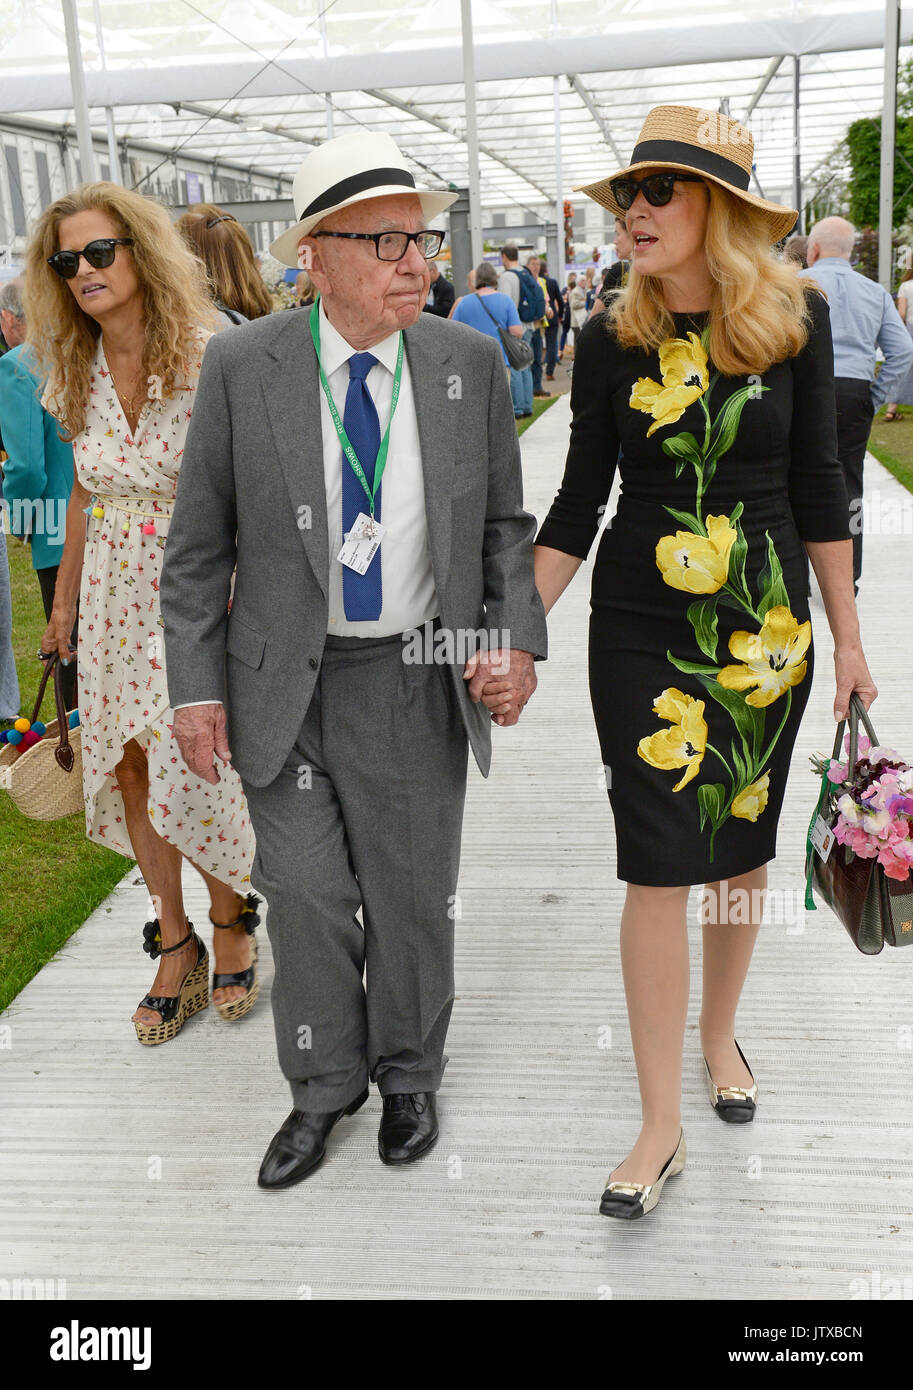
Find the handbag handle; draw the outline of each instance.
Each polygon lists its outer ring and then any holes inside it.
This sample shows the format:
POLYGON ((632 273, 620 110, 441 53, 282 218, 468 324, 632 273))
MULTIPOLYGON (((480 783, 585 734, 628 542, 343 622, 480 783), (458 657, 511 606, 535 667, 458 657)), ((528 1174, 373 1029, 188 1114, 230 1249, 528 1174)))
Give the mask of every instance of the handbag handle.
POLYGON ((55 760, 67 773, 72 770, 75 759, 74 751, 69 742, 69 728, 62 688, 62 674, 59 662, 59 652, 54 651, 44 663, 45 667, 39 686, 30 722, 34 723, 38 718, 49 676, 53 673, 53 686, 58 724, 58 744, 54 752, 55 760))
MULTIPOLYGON (((850 742, 848 764, 848 771, 851 777, 858 757, 858 735, 860 718, 873 746, 879 743, 867 711, 858 695, 854 691, 850 698, 849 712, 850 742)), ((832 756, 834 760, 839 760, 846 723, 845 719, 838 724, 832 756)))
MULTIPOLYGON (((878 740, 867 711, 857 694, 852 692, 849 706, 850 746, 848 758, 848 775, 852 778, 858 754, 858 733, 860 718, 873 746, 878 744, 878 740)), ((826 769, 822 772, 820 793, 809 824, 806 846, 806 888, 805 907, 809 910, 816 910, 812 889, 814 848, 811 839, 812 830, 828 799, 832 787, 826 769)), ((847 720, 843 719, 838 723, 833 747, 832 760, 839 762, 847 720)), ((853 852, 846 846, 847 862, 853 858, 853 852)))

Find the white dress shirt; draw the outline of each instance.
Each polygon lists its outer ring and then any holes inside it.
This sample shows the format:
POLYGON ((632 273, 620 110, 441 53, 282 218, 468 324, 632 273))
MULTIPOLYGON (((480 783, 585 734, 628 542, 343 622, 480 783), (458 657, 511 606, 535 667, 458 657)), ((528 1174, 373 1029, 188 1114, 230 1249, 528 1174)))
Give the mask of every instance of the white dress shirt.
MULTIPOLYGON (((341 636, 385 637, 418 627, 439 614, 439 604, 433 577, 425 509, 424 481, 415 404, 407 356, 404 351, 399 398, 390 433, 389 449, 380 492, 380 520, 386 531, 373 564, 382 564, 382 607, 379 619, 372 621, 348 621, 344 615, 342 565, 337 558, 342 545, 342 479, 343 453, 323 390, 319 386, 329 549, 328 633, 341 636)), ((356 352, 327 319, 322 299, 319 310, 322 365, 340 417, 344 418, 346 396, 349 384, 348 361, 356 352)), ((399 336, 395 332, 368 349, 378 360, 367 375, 367 385, 377 410, 382 438, 389 420, 399 336)), ((186 704, 218 703, 214 701, 194 701, 186 704)))
MULTIPOLYGON (((386 531, 373 564, 382 564, 382 610, 376 621, 347 621, 343 604, 343 567, 337 558, 342 545, 342 467, 348 467, 321 387, 321 417, 330 560, 328 634, 369 637, 391 636, 419 626, 440 613, 432 571, 425 507, 424 482, 416 412, 408 360, 404 352, 399 397, 391 429, 388 455, 380 492, 380 520, 386 531)), ((349 382, 348 361, 356 352, 327 319, 322 299, 319 312, 322 365, 339 414, 343 419, 349 382)), ((367 349, 378 360, 367 375, 367 385, 378 414, 381 438, 389 421, 399 336, 396 332, 367 349)))

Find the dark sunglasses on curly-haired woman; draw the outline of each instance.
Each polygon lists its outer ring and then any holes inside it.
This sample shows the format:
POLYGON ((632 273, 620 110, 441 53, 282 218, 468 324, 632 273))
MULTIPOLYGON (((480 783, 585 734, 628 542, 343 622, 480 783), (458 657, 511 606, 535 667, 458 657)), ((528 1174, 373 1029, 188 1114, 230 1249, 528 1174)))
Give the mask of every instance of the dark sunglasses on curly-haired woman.
POLYGON ((134 238, 117 237, 95 239, 84 247, 82 251, 68 250, 59 250, 47 259, 48 263, 61 278, 68 279, 73 278, 78 272, 80 258, 84 257, 92 268, 99 269, 106 268, 114 262, 117 246, 134 244, 134 238))
POLYGON ((639 191, 643 192, 647 202, 653 206, 665 206, 670 202, 676 181, 703 182, 700 176, 673 171, 651 174, 640 181, 626 176, 611 180, 610 185, 614 198, 620 207, 627 211, 633 204, 639 191))

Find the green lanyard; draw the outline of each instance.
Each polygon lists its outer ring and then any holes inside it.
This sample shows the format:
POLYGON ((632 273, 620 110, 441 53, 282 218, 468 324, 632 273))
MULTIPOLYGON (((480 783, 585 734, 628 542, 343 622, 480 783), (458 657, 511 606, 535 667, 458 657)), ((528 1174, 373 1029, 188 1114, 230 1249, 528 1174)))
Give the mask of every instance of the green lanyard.
POLYGON ((404 346, 403 334, 400 330, 389 420, 386 430, 381 441, 376 459, 373 488, 369 484, 364 471, 348 438, 330 389, 320 356, 319 297, 314 304, 309 317, 309 327, 317 358, 321 384, 325 395, 334 426, 342 448, 368 499, 372 520, 374 516, 375 499, 379 489, 387 458, 391 425, 400 393, 404 346))

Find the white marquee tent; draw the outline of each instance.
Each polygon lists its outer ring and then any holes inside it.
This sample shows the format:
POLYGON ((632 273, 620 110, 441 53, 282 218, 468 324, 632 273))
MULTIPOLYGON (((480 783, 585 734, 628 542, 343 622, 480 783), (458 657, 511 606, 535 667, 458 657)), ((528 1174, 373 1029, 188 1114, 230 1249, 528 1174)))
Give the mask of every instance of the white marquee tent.
MULTIPOLYGON (((723 108, 749 123, 756 139, 756 184, 768 196, 788 201, 824 169, 851 121, 880 114, 885 86, 885 33, 898 23, 901 45, 913 38, 913 12, 901 14, 895 0, 690 0, 688 7, 662 0, 244 0, 0 0, 0 89, 3 111, 27 128, 62 130, 76 136, 81 105, 68 60, 66 14, 72 14, 71 51, 80 53, 88 118, 96 151, 107 146, 114 174, 127 147, 160 156, 146 167, 176 166, 179 157, 224 162, 250 174, 275 178, 274 193, 288 195, 290 176, 309 147, 330 135, 361 128, 386 130, 399 141, 426 182, 479 187, 482 207, 555 218, 558 200, 627 159, 647 109, 661 101, 723 108), (466 56, 474 68, 474 81, 464 82, 466 56), (463 42, 471 10, 471 55, 463 42)), ((85 128, 80 152, 87 170, 85 128)), ((887 69, 895 70, 889 40, 887 69)))

